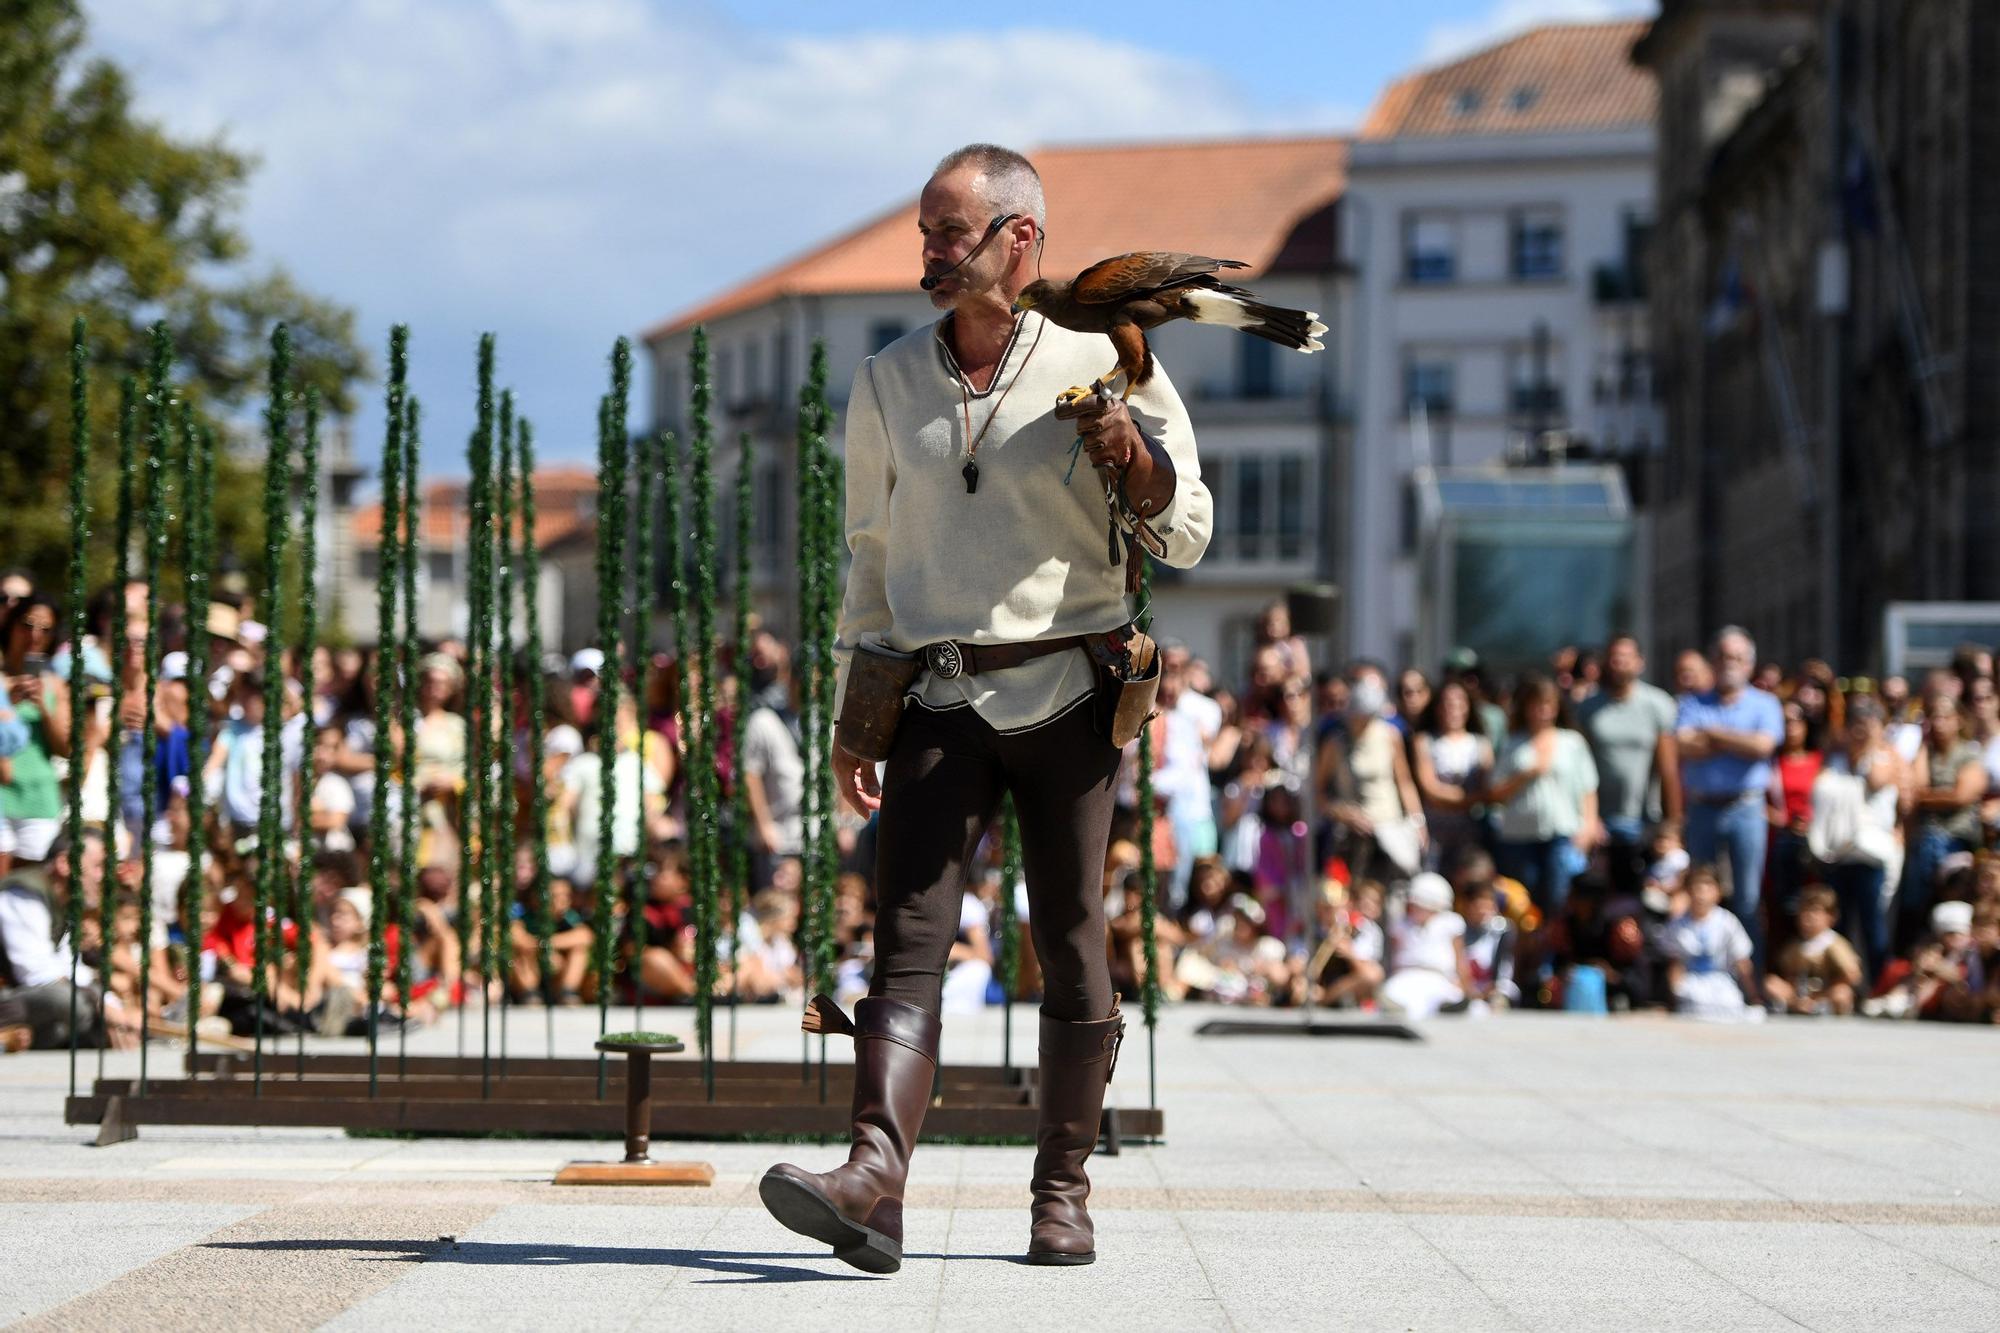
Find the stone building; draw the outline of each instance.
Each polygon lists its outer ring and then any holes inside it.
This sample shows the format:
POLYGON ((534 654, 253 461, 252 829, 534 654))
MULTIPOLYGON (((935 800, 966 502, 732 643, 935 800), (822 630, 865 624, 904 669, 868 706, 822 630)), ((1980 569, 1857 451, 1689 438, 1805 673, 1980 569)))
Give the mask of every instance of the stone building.
POLYGON ((1691 644, 1724 621, 1750 626, 1769 657, 1826 656, 1853 670, 1882 664, 1884 614, 1891 603, 2000 600, 2000 548, 1989 539, 2000 491, 2000 259, 1993 194, 2000 191, 2000 8, 1970 0, 1668 0, 1632 55, 1660 81, 1659 225, 1648 257, 1656 366, 1667 422, 1667 445, 1646 488, 1654 538, 1654 621, 1665 645, 1691 644))

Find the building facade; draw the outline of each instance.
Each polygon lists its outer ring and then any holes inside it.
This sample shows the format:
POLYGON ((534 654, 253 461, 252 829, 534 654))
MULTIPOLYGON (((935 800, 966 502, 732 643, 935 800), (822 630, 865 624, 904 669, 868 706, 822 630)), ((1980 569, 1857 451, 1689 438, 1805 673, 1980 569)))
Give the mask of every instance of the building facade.
MULTIPOLYGON (((1399 81, 1380 97, 1351 148, 1343 231, 1355 281, 1355 422, 1340 553, 1348 652, 1429 666, 1468 638, 1453 577, 1432 557, 1449 510, 1424 498, 1465 489, 1450 480, 1526 467, 1560 467, 1573 458, 1621 460, 1648 455, 1660 442, 1638 258, 1654 214, 1654 98, 1651 83, 1628 65, 1627 54, 1643 23, 1550 26, 1399 81)), ((1632 565, 1590 624, 1644 622, 1640 551, 1629 541, 1605 556, 1632 565)), ((1531 624, 1533 608, 1563 594, 1529 579, 1497 590, 1517 603, 1491 623, 1531 624)), ((1532 636, 1513 631, 1501 642, 1468 644, 1503 660, 1539 655, 1532 636)), ((1576 628, 1550 620, 1545 654, 1576 628)))
POLYGON ((1989 540, 2000 491, 2000 223, 1995 214, 2000 137, 2000 10, 1973 0, 1668 0, 1633 55, 1658 81, 1661 96, 1660 227, 1648 264, 1668 442, 1647 492, 1655 542, 1654 605, 1663 637, 1690 644, 1724 621, 1751 626, 1770 657, 1824 656, 1852 670, 1882 667, 1884 622, 1893 603, 2000 601, 2000 550, 1989 540))

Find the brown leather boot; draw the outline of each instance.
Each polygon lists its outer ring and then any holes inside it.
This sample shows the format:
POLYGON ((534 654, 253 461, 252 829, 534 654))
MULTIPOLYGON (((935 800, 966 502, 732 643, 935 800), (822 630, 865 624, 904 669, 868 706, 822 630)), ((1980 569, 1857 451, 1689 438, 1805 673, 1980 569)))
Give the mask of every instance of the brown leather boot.
POLYGON ((1094 1262, 1094 1233, 1086 1205, 1090 1185, 1083 1166, 1097 1142, 1105 1093, 1113 1072, 1125 1025, 1115 997, 1110 1017, 1098 1021, 1072 1022, 1041 1015, 1037 1154, 1034 1171, 1029 1263, 1052 1265, 1076 1265, 1094 1262))
POLYGON ((883 997, 867 997, 856 1005, 856 1022, 850 1022, 831 998, 816 996, 807 1011, 806 1031, 844 1032, 855 1039, 855 1082, 852 1109, 852 1145, 848 1162, 827 1173, 812 1173, 786 1163, 769 1168, 760 1182, 760 1195, 769 1212, 787 1228, 831 1245, 837 1258, 868 1272, 887 1273, 899 1270, 902 1253, 902 1202, 909 1162, 931 1096, 940 1031, 939 1018, 909 1003, 883 997))

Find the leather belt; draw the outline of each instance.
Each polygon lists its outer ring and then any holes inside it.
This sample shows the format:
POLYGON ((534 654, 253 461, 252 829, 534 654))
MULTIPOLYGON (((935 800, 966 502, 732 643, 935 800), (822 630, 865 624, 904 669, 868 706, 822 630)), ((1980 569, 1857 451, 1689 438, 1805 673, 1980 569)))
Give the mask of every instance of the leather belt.
POLYGON ((1071 635, 1058 638, 1010 643, 976 644, 953 641, 942 641, 928 645, 922 650, 926 665, 933 674, 942 679, 954 679, 962 675, 972 675, 1009 668, 1052 653, 1087 647, 1092 635, 1071 635))

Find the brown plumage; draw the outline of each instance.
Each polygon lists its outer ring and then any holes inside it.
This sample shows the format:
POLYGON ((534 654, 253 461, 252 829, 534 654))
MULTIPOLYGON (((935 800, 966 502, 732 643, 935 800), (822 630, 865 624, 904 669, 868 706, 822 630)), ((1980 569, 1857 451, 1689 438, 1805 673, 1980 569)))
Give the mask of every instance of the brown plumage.
MULTIPOLYGON (((1154 363, 1145 331, 1174 319, 1233 327, 1304 353, 1324 350, 1317 336, 1327 331, 1315 312, 1275 307, 1259 302, 1250 291, 1218 281, 1217 270, 1247 268, 1243 262, 1175 252, 1135 252, 1108 258, 1085 269, 1069 282, 1039 279, 1025 287, 1015 301, 1016 309, 1034 309, 1052 322, 1075 331, 1105 333, 1117 353, 1118 363, 1097 381, 1100 385, 1121 374, 1125 382, 1121 397, 1126 398, 1150 379, 1154 363)), ((1092 389, 1078 386, 1060 396, 1065 400, 1090 394, 1092 389)))

